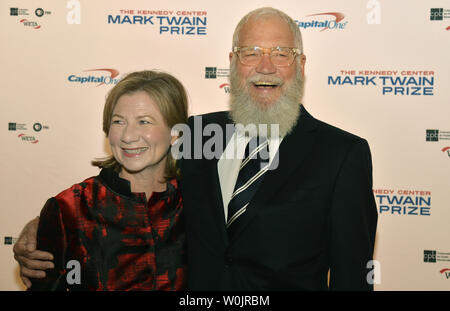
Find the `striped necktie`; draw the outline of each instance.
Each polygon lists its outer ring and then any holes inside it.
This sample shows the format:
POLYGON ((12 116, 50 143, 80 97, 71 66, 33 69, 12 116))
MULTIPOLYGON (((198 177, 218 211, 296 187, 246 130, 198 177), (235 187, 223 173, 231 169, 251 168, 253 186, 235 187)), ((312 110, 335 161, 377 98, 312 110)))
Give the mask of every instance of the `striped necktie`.
POLYGON ((263 179, 263 177, 269 166, 269 159, 268 142, 266 138, 253 137, 249 142, 246 147, 244 159, 241 164, 238 176, 231 199, 228 205, 227 230, 230 235, 236 221, 246 210, 246 209, 257 190, 263 179))

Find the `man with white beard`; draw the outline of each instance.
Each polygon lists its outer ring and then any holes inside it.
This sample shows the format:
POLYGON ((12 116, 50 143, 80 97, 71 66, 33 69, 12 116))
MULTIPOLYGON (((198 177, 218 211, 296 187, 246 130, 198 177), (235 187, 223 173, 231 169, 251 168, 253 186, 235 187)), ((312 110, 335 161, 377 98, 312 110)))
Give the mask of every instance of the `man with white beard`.
MULTIPOLYGON (((372 169, 370 152, 367 142, 363 139, 314 119, 301 104, 303 94, 305 57, 299 29, 293 20, 282 12, 271 8, 260 8, 243 17, 235 30, 230 58, 231 65, 230 84, 231 97, 230 112, 217 112, 191 118, 191 129, 195 129, 194 123, 201 121, 203 129, 212 124, 218 124, 224 130, 228 124, 242 124, 248 131, 236 126, 236 131, 224 141, 225 150, 219 159, 183 160, 182 166, 188 252, 188 288, 200 290, 373 290, 370 272, 375 240, 377 217, 376 206, 372 191, 372 169), (255 172, 249 173, 246 147, 251 145, 253 135, 258 137, 261 151, 267 150, 255 172), (241 174, 251 176, 241 181, 241 174), (271 130, 273 124, 277 125, 275 133, 271 130)), ((209 137, 203 137, 203 146, 209 137)))
MULTIPOLYGON (((302 104, 305 58, 299 27, 288 15, 273 8, 261 8, 251 12, 242 18, 235 31, 230 59, 231 64, 230 87, 231 93, 230 112, 218 112, 190 118, 192 146, 200 146, 201 151, 210 137, 202 135, 200 142, 194 132, 216 124, 224 133, 227 125, 236 125, 234 132, 224 139, 220 157, 184 158, 179 161, 182 175, 181 185, 185 213, 188 263, 188 290, 372 290, 370 262, 374 251, 377 217, 376 206, 372 191, 372 168, 370 151, 366 140, 315 119, 307 112, 302 104), (195 126, 201 123, 200 129, 195 126)), ((28 255, 18 245, 15 249, 16 258, 23 263, 22 272, 24 277, 36 275, 34 270, 44 268, 36 259, 49 258, 36 251, 26 260, 21 260, 28 255)))

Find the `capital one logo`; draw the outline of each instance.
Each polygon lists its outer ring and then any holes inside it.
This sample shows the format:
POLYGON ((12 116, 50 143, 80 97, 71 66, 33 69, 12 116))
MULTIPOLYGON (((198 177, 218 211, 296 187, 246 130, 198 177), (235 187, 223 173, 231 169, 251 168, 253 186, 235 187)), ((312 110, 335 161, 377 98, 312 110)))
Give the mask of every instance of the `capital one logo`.
POLYGON ((100 84, 96 85, 99 86, 100 86, 106 83, 110 83, 109 84, 119 82, 115 78, 119 75, 119 71, 115 69, 101 68, 103 69, 93 69, 85 70, 85 72, 96 71, 105 71, 110 73, 110 77, 107 77, 106 80, 102 80, 100 84))
POLYGON ((77 75, 73 74, 68 76, 67 80, 71 83, 78 83, 83 84, 88 83, 98 83, 97 87, 102 85, 109 84, 117 84, 119 81, 118 77, 119 71, 115 69, 107 68, 103 68, 99 69, 94 69, 84 70, 84 72, 100 72, 105 71, 109 73, 109 75, 100 75, 102 76, 87 74, 89 75, 77 75))
POLYGON ((445 152, 446 152, 449 157, 450 157, 450 147, 445 147, 440 151, 445 152))
POLYGON ((314 16, 330 15, 336 18, 334 19, 336 20, 329 22, 327 22, 325 27, 321 30, 319 31, 324 31, 331 28, 336 29, 334 28, 342 29, 345 27, 346 23, 346 22, 343 24, 340 23, 345 17, 346 16, 342 13, 338 12, 328 12, 326 13, 319 13, 315 14, 307 15, 307 17, 314 16))

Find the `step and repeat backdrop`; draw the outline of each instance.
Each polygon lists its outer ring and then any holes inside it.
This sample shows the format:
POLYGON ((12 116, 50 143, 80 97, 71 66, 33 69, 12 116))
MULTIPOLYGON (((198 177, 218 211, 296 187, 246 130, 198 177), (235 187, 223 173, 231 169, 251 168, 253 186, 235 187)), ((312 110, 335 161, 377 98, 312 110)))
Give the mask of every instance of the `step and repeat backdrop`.
POLYGON ((295 20, 303 35, 305 53, 307 57, 304 105, 314 117, 368 139, 373 156, 374 188, 379 217, 373 266, 375 290, 450 290, 450 2, 446 0, 419 1, 353 0, 294 1, 290 0, 207 1, 203 0, 188 1, 32 0, 1 0, 0 5, 0 89, 1 178, 0 183, 0 290, 24 290, 12 249, 25 223, 37 216, 48 198, 98 172, 90 163, 92 159, 105 156, 109 151, 102 129, 102 110, 107 92, 128 72, 146 69, 160 69, 178 77, 189 91, 190 115, 227 109, 229 94, 229 59, 233 30, 242 16, 258 7, 271 6, 284 11, 295 20))

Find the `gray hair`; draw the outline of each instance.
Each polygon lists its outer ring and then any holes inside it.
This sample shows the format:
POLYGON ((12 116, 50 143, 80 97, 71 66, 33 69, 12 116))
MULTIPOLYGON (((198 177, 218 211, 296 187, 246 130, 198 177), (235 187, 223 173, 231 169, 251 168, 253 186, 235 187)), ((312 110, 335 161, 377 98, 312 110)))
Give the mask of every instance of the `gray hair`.
POLYGON ((241 31, 243 27, 248 21, 251 18, 259 19, 260 18, 270 16, 275 16, 280 18, 285 21, 291 30, 294 37, 294 43, 296 48, 300 49, 300 50, 303 55, 303 46, 301 33, 298 26, 293 19, 283 12, 274 8, 270 7, 263 7, 250 12, 242 18, 236 27, 233 36, 233 47, 239 46, 239 36, 241 31))

